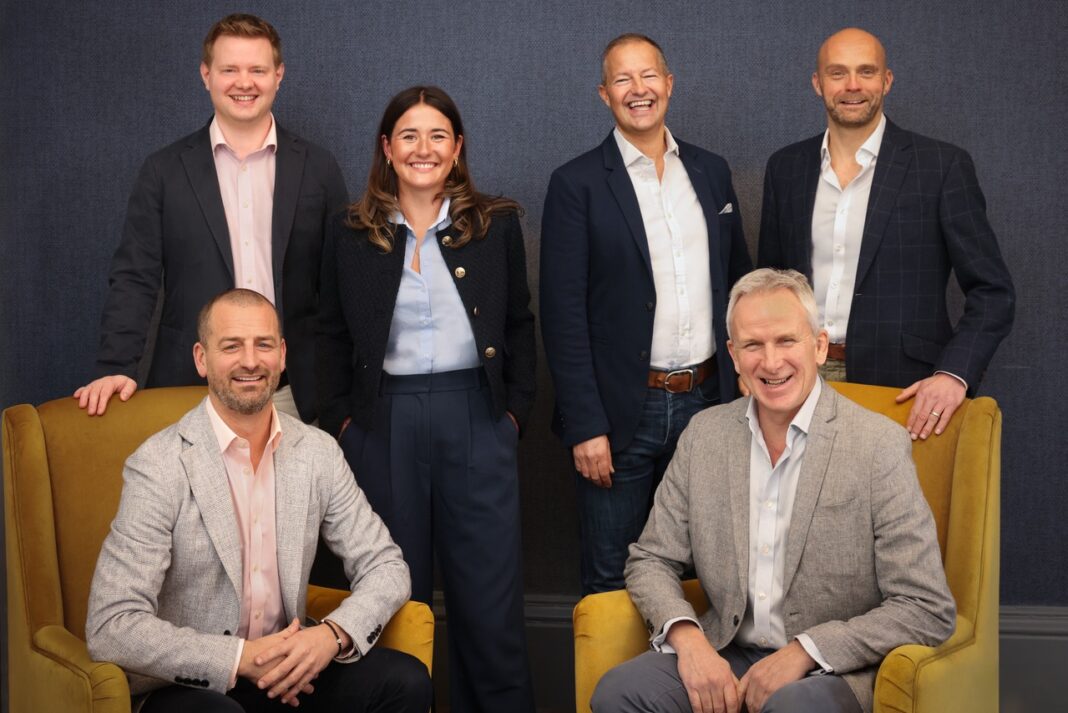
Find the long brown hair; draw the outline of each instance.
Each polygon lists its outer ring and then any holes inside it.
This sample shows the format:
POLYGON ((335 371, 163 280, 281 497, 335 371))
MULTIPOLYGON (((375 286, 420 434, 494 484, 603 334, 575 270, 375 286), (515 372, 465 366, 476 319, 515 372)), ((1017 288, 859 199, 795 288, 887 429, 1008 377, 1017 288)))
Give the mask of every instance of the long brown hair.
MULTIPOLYGON (((381 144, 381 136, 390 137, 398 120, 412 107, 418 104, 425 104, 441 112, 450 121, 455 137, 464 136, 462 120, 454 102, 442 89, 432 86, 414 86, 400 92, 391 99, 384 112, 374 142, 374 150, 366 190, 362 196, 348 207, 347 225, 355 229, 367 229, 370 241, 384 252, 389 252, 393 249, 391 219, 400 209, 397 194, 397 178, 394 169, 387 163, 381 144)), ((443 196, 450 199, 450 216, 455 233, 452 243, 453 249, 461 247, 471 240, 484 238, 488 231, 492 215, 521 209, 515 201, 499 196, 491 196, 475 191, 466 162, 467 141, 463 141, 456 164, 447 176, 443 196)))

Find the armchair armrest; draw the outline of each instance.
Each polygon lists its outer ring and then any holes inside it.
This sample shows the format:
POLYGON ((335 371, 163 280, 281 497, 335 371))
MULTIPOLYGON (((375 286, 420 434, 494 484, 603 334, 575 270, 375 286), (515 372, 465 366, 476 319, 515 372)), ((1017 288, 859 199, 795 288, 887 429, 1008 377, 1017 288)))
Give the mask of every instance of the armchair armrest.
MULTIPOLYGON (((383 630, 377 645, 407 653, 417 658, 431 671, 432 665, 435 619, 431 610, 425 603, 409 601, 396 612, 383 630)), ((309 585, 307 596, 307 613, 319 621, 336 608, 350 593, 342 590, 309 585)))
POLYGON ((998 703, 996 663, 989 672, 990 653, 983 651, 975 636, 974 626, 970 620, 958 615, 956 630, 947 641, 936 647, 911 644, 895 648, 886 656, 878 671, 875 686, 873 712, 932 713, 949 710, 997 710, 998 703))
POLYGON ((30 678, 29 687, 42 693, 41 710, 91 711, 95 713, 130 713, 130 694, 127 678, 121 669, 113 663, 92 661, 84 642, 59 625, 47 625, 37 630, 32 637, 33 652, 41 655, 31 657, 23 671, 30 678))

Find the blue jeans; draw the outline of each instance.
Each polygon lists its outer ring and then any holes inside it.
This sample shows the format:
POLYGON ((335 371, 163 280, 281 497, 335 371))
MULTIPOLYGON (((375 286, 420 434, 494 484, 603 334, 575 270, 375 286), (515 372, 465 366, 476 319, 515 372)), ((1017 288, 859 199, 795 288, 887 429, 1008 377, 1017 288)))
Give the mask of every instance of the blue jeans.
POLYGON ((645 525, 652 503, 652 497, 674 453, 678 438, 694 414, 718 402, 718 392, 714 379, 687 393, 670 393, 661 389, 648 389, 639 422, 632 439, 623 449, 612 454, 613 471, 611 488, 600 488, 577 473, 578 502, 581 544, 582 595, 624 588, 623 570, 630 544, 637 540, 645 525))

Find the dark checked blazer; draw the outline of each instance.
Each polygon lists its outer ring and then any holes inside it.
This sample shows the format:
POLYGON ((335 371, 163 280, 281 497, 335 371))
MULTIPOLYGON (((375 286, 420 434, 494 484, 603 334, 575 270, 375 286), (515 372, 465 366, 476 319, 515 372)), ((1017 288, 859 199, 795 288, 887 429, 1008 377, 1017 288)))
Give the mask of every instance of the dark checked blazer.
MULTIPOLYGON (((904 387, 941 370, 965 379, 973 396, 996 349, 1012 326, 1015 298, 1014 287, 985 212, 985 200, 977 180, 972 159, 963 149, 903 130, 887 120, 870 193, 847 332, 847 377, 852 382, 904 387), (945 292, 951 269, 965 296, 964 313, 954 329, 948 316, 945 292)), ((820 170, 822 134, 778 151, 769 160, 765 176, 758 263, 762 267, 793 268, 812 278, 812 218, 820 170)))
MULTIPOLYGON (((336 436, 346 416, 365 431, 374 428, 373 418, 394 309, 404 266, 404 240, 394 232, 394 249, 387 254, 369 242, 366 231, 346 227, 344 211, 332 218, 324 249, 321 276, 319 334, 317 349, 320 426, 336 436)), ((460 248, 451 247, 451 226, 439 231, 436 237, 468 316, 492 396, 494 415, 499 418, 508 410, 523 430, 534 401, 536 356, 534 316, 529 308, 530 294, 527 280, 525 250, 519 219, 514 211, 493 216, 486 238, 473 239, 460 248)))
MULTIPOLYGON (((236 286, 229 232, 207 126, 148 157, 142 167, 131 194, 121 241, 114 255, 109 276, 109 290, 102 315, 100 343, 94 377, 121 373, 136 380, 160 291, 164 299, 146 387, 202 384, 192 358, 199 311, 214 295, 236 286)), ((287 373, 298 410, 305 421, 314 420, 316 396, 314 362, 315 323, 322 244, 327 220, 348 201, 345 183, 334 157, 327 150, 304 140, 278 126, 271 237, 275 297, 287 345, 287 373)))

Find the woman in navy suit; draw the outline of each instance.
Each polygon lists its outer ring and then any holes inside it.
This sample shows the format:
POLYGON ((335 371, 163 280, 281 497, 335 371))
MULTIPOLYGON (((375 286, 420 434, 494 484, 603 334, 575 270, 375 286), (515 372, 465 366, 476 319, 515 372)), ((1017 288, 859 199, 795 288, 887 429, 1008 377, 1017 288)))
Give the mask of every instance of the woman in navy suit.
POLYGON ((455 104, 441 88, 422 86, 402 90, 387 106, 374 142, 374 152, 366 192, 332 223, 324 249, 318 347, 321 427, 337 435, 357 481, 403 551, 412 574, 412 599, 432 603, 434 554, 442 575, 449 629, 450 703, 455 711, 534 711, 524 631, 516 446, 535 394, 535 340, 517 202, 476 192, 467 170, 463 124, 455 104))

